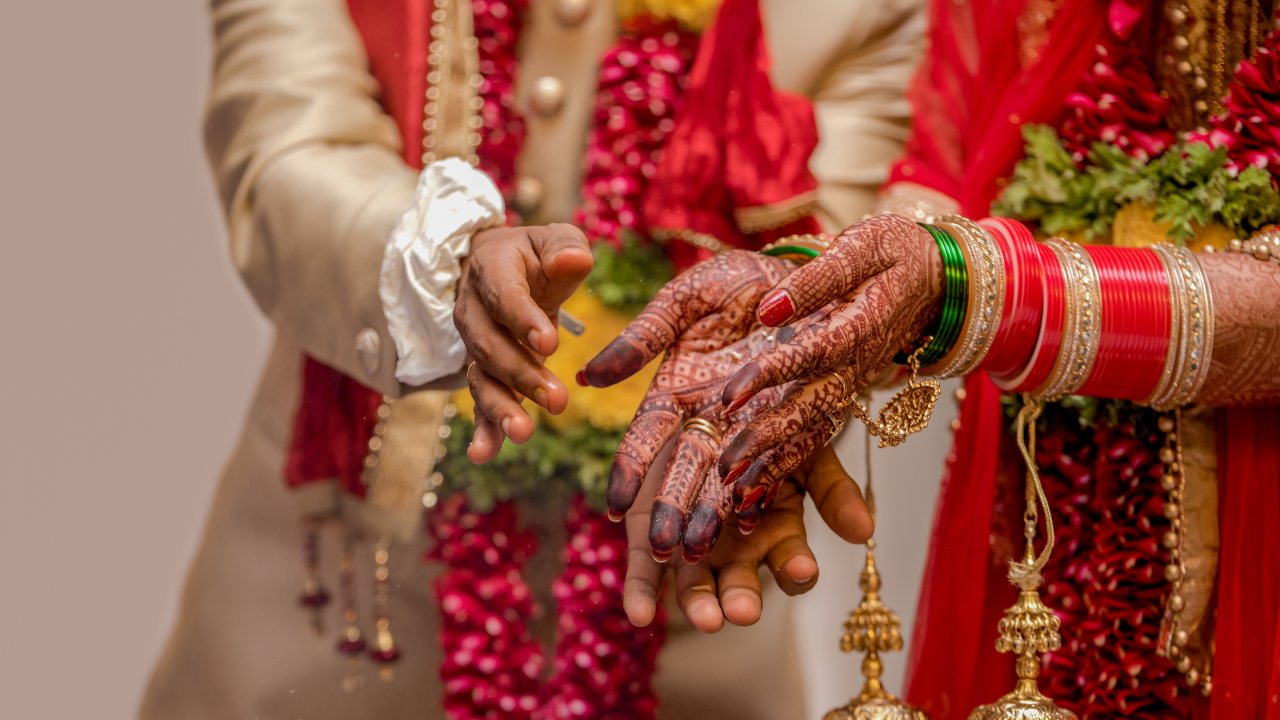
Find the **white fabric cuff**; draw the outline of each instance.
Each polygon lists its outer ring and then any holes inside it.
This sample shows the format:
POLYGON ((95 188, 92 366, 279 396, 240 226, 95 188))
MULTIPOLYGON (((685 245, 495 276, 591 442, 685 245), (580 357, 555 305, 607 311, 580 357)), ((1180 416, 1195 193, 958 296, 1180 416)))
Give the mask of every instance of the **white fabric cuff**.
POLYGON ((452 320, 456 286, 461 274, 461 260, 469 253, 471 236, 477 231, 503 224, 505 217, 504 201, 494 183, 483 173, 456 157, 429 164, 421 173, 412 206, 402 215, 387 245, 380 274, 379 292, 389 329, 397 350, 396 378, 406 385, 417 386, 460 371, 465 358, 465 348, 452 320))

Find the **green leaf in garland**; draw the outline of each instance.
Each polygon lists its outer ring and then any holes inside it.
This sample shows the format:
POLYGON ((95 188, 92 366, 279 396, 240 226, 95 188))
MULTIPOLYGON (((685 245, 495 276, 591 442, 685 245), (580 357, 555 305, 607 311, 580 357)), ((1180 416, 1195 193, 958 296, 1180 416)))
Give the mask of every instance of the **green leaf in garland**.
POLYGON ((1076 167, 1050 127, 1030 125, 1023 128, 1027 156, 1017 164, 1012 178, 992 208, 995 214, 1038 222, 1043 232, 1052 235, 1081 230, 1090 238, 1108 234, 1119 210, 1130 203, 1143 203, 1155 207, 1155 221, 1171 223, 1170 238, 1188 240, 1196 236, 1196 228, 1218 222, 1242 237, 1280 220, 1280 194, 1266 171, 1252 166, 1234 175, 1227 165, 1227 150, 1195 142, 1180 142, 1160 156, 1144 164, 1111 144, 1094 143, 1082 167, 1076 167))
POLYGON ((664 248, 656 243, 640 240, 632 231, 623 234, 623 244, 620 252, 607 243, 597 243, 594 268, 586 283, 589 290, 606 306, 628 314, 638 313, 674 275, 671 263, 667 260, 664 248))

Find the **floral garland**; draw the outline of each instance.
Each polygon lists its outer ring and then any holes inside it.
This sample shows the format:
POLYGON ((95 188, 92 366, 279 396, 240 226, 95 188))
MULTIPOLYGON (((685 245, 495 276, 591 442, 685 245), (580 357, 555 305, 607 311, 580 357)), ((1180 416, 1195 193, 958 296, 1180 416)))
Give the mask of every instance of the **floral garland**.
POLYGON ((1094 142, 1103 142, 1113 145, 1130 156, 1144 161, 1162 154, 1175 143, 1175 134, 1164 126, 1164 121, 1172 105, 1171 101, 1159 94, 1146 61, 1137 50, 1130 48, 1112 63, 1108 63, 1112 52, 1099 46, 1099 61, 1085 73, 1080 90, 1067 96, 1067 104, 1072 110, 1061 131, 1063 143, 1076 164, 1084 162, 1094 142))
POLYGON ((477 130, 482 139, 478 148, 479 168, 492 178, 504 197, 510 200, 515 192, 516 160, 523 146, 525 135, 524 119, 516 110, 514 85, 519 63, 516 54, 528 0, 472 0, 473 20, 473 34, 477 41, 478 68, 483 80, 476 92, 483 103, 478 113, 483 125, 477 130))
POLYGON ((661 21, 646 13, 624 21, 622 34, 601 60, 599 87, 594 101, 593 124, 584 158, 583 203, 573 219, 593 238, 622 248, 624 232, 637 229, 643 232, 642 209, 644 194, 660 160, 663 145, 674 126, 674 118, 698 42, 698 34, 682 30, 674 20, 661 21))
POLYGON ((531 532, 516 530, 516 511, 510 503, 499 504, 486 514, 469 510, 462 495, 447 499, 426 515, 428 532, 435 542, 426 559, 444 562, 448 569, 436 580, 435 589, 441 616, 440 642, 445 654, 440 670, 445 692, 444 708, 453 720, 467 720, 490 717, 527 719, 540 707, 539 682, 546 661, 541 647, 530 638, 528 623, 536 611, 531 591, 520 575, 526 562, 536 551, 536 540, 531 532))
MULTIPOLYGON (((1162 438, 1156 431, 1156 413, 1128 402, 1072 396, 1046 407, 1038 427, 1036 457, 1044 489, 1049 498, 1058 537, 1057 549, 1044 571, 1046 601, 1062 621, 1062 649, 1044 656, 1040 682, 1047 694, 1085 720, 1113 718, 1164 720, 1190 717, 1190 695, 1174 665, 1155 651, 1168 584, 1162 575, 1166 557, 1160 539, 1170 526, 1163 514, 1163 496, 1158 482, 1166 467, 1157 460, 1162 438)), ((1012 434, 1012 419, 1022 402, 1016 395, 1004 395, 1003 399, 1012 434)))
POLYGON ((1226 148, 1235 170, 1251 167, 1265 168, 1275 177, 1280 178, 1280 56, 1276 53, 1280 44, 1280 32, 1270 34, 1251 59, 1239 65, 1223 105, 1228 112, 1216 119, 1210 132, 1199 137, 1213 146, 1226 148))
POLYGON ((652 719, 658 703, 650 682, 664 637, 665 618, 660 615, 646 628, 633 627, 616 600, 621 593, 626 570, 627 544, 625 529, 588 505, 579 495, 573 501, 565 524, 570 533, 564 552, 565 570, 552 586, 557 603, 558 640, 553 665, 555 673, 546 685, 544 704, 535 716, 539 720, 556 720, 566 718, 623 718, 652 719))
POLYGON ((1106 51, 1084 79, 1084 91, 1068 98, 1073 110, 1058 133, 1045 126, 1024 126, 1027 154, 993 207, 993 213, 1038 222, 1046 235, 1081 232, 1088 237, 1106 237, 1125 205, 1153 207, 1155 223, 1168 223, 1167 235, 1182 242, 1196 237, 1198 230, 1217 223, 1242 238, 1280 220, 1280 148, 1280 57, 1280 32, 1270 35, 1252 59, 1241 63, 1228 90, 1225 110, 1208 133, 1187 133, 1180 142, 1160 126, 1166 101, 1158 95, 1142 60, 1127 52, 1108 65, 1106 51))

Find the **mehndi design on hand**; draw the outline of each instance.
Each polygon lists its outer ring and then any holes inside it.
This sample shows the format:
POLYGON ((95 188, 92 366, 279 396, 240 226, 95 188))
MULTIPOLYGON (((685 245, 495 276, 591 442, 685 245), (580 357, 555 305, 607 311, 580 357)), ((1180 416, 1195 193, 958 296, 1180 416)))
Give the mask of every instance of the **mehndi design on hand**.
POLYGON ((925 230, 901 216, 879 216, 850 227, 824 253, 780 282, 763 300, 758 312, 765 325, 785 324, 834 300, 841 303, 823 318, 797 331, 793 338, 753 359, 726 384, 723 402, 733 409, 756 393, 785 382, 802 380, 790 391, 788 401, 753 420, 722 452, 718 468, 722 476, 732 480, 767 450, 784 444, 811 426, 819 416, 831 410, 831 397, 840 383, 825 374, 835 370, 846 383, 850 394, 860 391, 874 375, 884 368, 896 352, 916 340, 938 311, 942 290, 942 265, 935 241, 925 230))
MULTIPOLYGON (((731 418, 724 418, 720 401, 725 380, 751 358, 776 344, 775 332, 761 328, 753 311, 763 293, 791 272, 791 263, 753 253, 738 250, 705 261, 670 282, 628 328, 578 374, 579 383, 605 387, 630 376, 665 350, 666 355, 615 457, 606 500, 615 519, 630 507, 654 458, 684 421, 699 418, 714 424, 721 436, 731 436, 770 404, 780 402, 787 388, 778 388, 757 398, 731 418)), ((655 556, 665 559, 686 539, 686 559, 695 560, 709 550, 730 507, 730 494, 713 487, 703 491, 703 482, 720 451, 720 441, 702 429, 687 428, 680 432, 672 462, 668 465, 654 505, 650 534, 655 556), (685 538, 691 515, 696 512, 698 521, 690 538, 685 538)))

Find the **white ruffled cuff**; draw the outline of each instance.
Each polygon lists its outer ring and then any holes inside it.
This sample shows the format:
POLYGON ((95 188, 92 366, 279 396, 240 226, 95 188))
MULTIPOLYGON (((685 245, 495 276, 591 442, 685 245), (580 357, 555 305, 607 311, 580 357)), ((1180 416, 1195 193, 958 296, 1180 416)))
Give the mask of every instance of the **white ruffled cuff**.
POLYGON ((412 206, 404 213, 388 241, 380 274, 379 291, 391 336, 397 349, 396 379, 414 387, 460 371, 465 358, 465 348, 452 320, 456 286, 461 274, 461 260, 469 253, 471 237, 475 232, 504 223, 506 210, 500 193, 490 178, 461 159, 451 158, 429 164, 420 175, 412 206))

